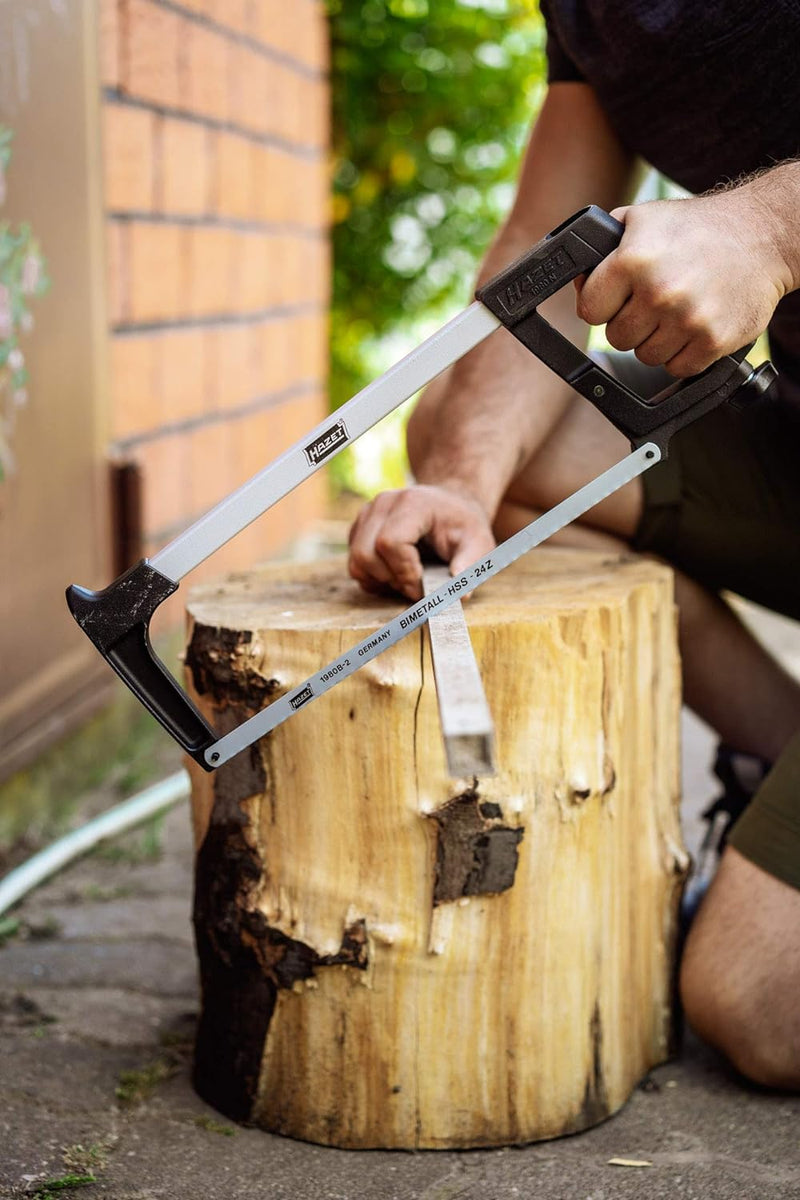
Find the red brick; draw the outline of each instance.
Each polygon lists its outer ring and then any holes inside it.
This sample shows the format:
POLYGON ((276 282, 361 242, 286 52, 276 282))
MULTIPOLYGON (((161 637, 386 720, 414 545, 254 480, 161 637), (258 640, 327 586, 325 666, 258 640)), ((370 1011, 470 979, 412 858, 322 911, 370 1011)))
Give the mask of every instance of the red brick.
POLYGON ((130 310, 129 285, 129 231, 127 225, 118 221, 106 221, 106 279, 109 319, 111 324, 118 324, 128 319, 130 310))
POLYGON ((302 118, 296 111, 296 106, 299 101, 300 79, 296 72, 282 63, 264 59, 265 85, 264 131, 281 137, 290 142, 295 140, 295 130, 302 118))
POLYGON ((194 315, 219 315, 241 310, 242 303, 234 289, 237 242, 242 235, 228 229, 202 226, 190 231, 192 245, 191 266, 191 280, 188 295, 188 309, 194 315))
POLYGON ((207 394, 206 347, 203 330, 190 328, 162 333, 158 338, 157 350, 160 373, 161 406, 164 423, 177 423, 203 414, 207 407, 207 394))
POLYGON ((237 484, 230 423, 224 421, 216 422, 192 431, 188 437, 189 447, 189 491, 191 512, 197 517, 224 498, 237 484))
POLYGON ((282 0, 260 0, 258 6, 258 37, 262 44, 296 59, 300 58, 303 52, 299 44, 307 33, 310 25, 311 5, 302 2, 286 3, 282 0))
POLYGON ((189 457, 188 443, 185 436, 167 435, 137 447, 133 455, 141 465, 143 478, 143 523, 145 535, 150 538, 161 531, 171 530, 185 522, 192 516, 190 498, 189 457))
POLYGON ((148 111, 111 103, 103 105, 103 152, 105 201, 107 209, 123 211, 149 211, 153 208, 154 196, 155 151, 154 136, 156 117, 148 111))
POLYGON ((224 216, 242 219, 252 219, 254 215, 254 176, 253 163, 255 146, 248 139, 236 134, 220 133, 217 139, 215 198, 218 212, 224 216))
POLYGON ((289 323, 289 350, 294 380, 314 381, 318 387, 324 387, 328 372, 328 346, 327 313, 322 312, 295 317, 289 323))
POLYGON ((265 393, 273 393, 283 391, 292 379, 293 365, 291 360, 290 323, 286 318, 269 320, 261 324, 257 330, 260 343, 260 355, 262 386, 261 390, 265 393))
POLYGON ((217 375, 214 392, 219 408, 239 408, 256 398, 257 386, 254 368, 254 337, 252 325, 247 324, 228 326, 219 331, 215 344, 216 355, 214 365, 217 375))
POLYGON ((186 21, 186 70, 185 93, 182 107, 187 107, 194 113, 220 120, 228 120, 228 54, 230 43, 222 34, 193 22, 186 21))
POLYGON ((250 23, 249 0, 217 0, 214 18, 217 22, 229 29, 242 33, 248 33, 250 23))
POLYGON ((100 55, 100 74, 102 86, 117 88, 120 82, 120 38, 121 34, 119 16, 118 0, 100 0, 99 27, 100 55))
POLYGON ((122 86, 130 94, 157 104, 173 107, 180 103, 180 78, 179 74, 180 50, 189 22, 184 18, 147 0, 128 0, 126 29, 127 45, 122 58, 123 68, 122 86))
POLYGON ((180 215, 203 215, 211 211, 212 177, 212 133, 199 124, 179 119, 163 119, 161 144, 161 206, 164 213, 180 215))
POLYGON ((326 165, 320 161, 295 158, 291 174, 294 211, 293 221, 313 229, 322 229, 328 223, 329 195, 329 183, 326 165))
POLYGON ((237 106, 233 119, 245 128, 261 133, 267 132, 269 125, 268 115, 269 95, 269 72, 272 64, 261 55, 247 47, 238 57, 237 106))
POLYGON ((233 425, 233 443, 236 461, 237 482, 242 483, 260 471, 282 453, 287 444, 284 419, 283 406, 277 405, 237 420, 233 425))
POLYGON ((254 145, 253 168, 254 212, 257 219, 271 223, 282 223, 297 219, 297 205, 299 201, 296 182, 296 156, 271 147, 254 145))
POLYGON ((109 352, 111 395, 111 422, 112 438, 119 439, 155 430, 162 423, 156 355, 158 338, 152 335, 140 335, 120 336, 111 337, 109 352))
POLYGON ((129 229, 130 247, 130 318, 135 321, 153 321, 177 318, 186 314, 190 298, 188 294, 187 251, 191 230, 176 225, 141 222, 131 222, 129 229))
POLYGON ((326 82, 296 75, 292 91, 292 106, 286 115, 287 125, 287 136, 302 146, 320 149, 328 145, 329 135, 328 90, 326 82))
POLYGON ((263 43, 285 54, 293 60, 317 71, 323 71, 327 68, 329 53, 329 30, 322 3, 300 3, 286 4, 284 0, 259 0, 257 7, 259 11, 258 38, 263 43))
POLYGON ((278 304, 278 295, 281 282, 279 269, 270 252, 277 239, 256 232, 241 232, 236 237, 235 251, 237 264, 236 271, 237 298, 240 311, 259 312, 278 304))

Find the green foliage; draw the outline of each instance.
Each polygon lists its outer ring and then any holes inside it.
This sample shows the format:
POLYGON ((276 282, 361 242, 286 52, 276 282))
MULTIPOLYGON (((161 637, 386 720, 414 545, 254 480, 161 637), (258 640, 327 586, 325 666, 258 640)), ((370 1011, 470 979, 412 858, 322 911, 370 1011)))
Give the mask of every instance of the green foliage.
POLYGON ((334 145, 333 211, 332 404, 338 407, 382 368, 380 342, 388 333, 419 326, 469 299, 477 264, 511 200, 525 136, 542 96, 545 73, 543 26, 534 0, 327 0, 331 20, 334 145))

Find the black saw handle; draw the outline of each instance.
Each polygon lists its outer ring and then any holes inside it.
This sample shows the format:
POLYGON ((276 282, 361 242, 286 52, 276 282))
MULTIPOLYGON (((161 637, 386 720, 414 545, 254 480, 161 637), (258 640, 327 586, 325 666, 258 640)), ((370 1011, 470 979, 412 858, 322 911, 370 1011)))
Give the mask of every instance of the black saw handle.
MULTIPOLYGON (((702 374, 675 384, 649 402, 620 384, 548 324, 536 311, 539 304, 578 275, 589 272, 619 245, 624 226, 593 205, 577 213, 477 292, 477 297, 523 343, 610 419, 636 446, 652 440, 664 451, 672 433, 741 391, 743 383, 754 383, 751 394, 763 392, 774 375, 770 363, 755 371, 743 360, 747 348, 721 359, 702 374)), ((202 768, 214 769, 204 756, 218 737, 154 653, 149 638, 149 622, 158 605, 177 589, 177 583, 161 574, 145 559, 100 592, 71 585, 67 590, 68 606, 79 625, 119 676, 181 746, 202 768)))
POLYGON ((585 397, 627 437, 634 449, 647 442, 656 443, 665 458, 671 435, 738 393, 737 402, 762 395, 776 378, 774 368, 768 362, 755 369, 745 359, 751 344, 721 358, 700 374, 676 382, 647 400, 613 377, 555 329, 537 311, 539 305, 579 275, 588 273, 619 246, 625 226, 601 209, 591 205, 570 217, 520 258, 476 291, 476 298, 490 310, 514 336, 581 395, 585 397), (747 384, 747 394, 739 391, 747 384))
POLYGON ((143 704, 192 758, 207 770, 211 769, 204 759, 204 751, 217 740, 217 735, 154 652, 149 637, 149 623, 157 607, 177 590, 178 584, 162 575, 145 558, 103 589, 95 592, 72 584, 66 589, 67 604, 76 621, 109 664, 143 704))

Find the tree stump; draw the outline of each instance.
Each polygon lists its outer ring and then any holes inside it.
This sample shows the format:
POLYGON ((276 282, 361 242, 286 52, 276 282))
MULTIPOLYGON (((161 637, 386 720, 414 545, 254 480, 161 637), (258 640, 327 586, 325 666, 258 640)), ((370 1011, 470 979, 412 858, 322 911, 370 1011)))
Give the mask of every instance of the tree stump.
MULTIPOLYGON (((544 547, 481 588, 464 607, 496 727, 496 777, 453 781, 446 770, 427 640, 418 630, 212 775, 194 769, 193 812, 197 849, 195 924, 203 994, 194 1079, 201 1096, 228 1116, 299 1138, 342 1147, 460 1148, 526 1142, 585 1129, 620 1108, 641 1076, 670 1054, 677 905, 687 862, 679 827, 679 678, 671 574, 665 567, 639 559, 544 547)), ((225 731, 390 619, 399 603, 362 594, 339 562, 262 568, 192 592, 187 674, 195 701, 225 731)))

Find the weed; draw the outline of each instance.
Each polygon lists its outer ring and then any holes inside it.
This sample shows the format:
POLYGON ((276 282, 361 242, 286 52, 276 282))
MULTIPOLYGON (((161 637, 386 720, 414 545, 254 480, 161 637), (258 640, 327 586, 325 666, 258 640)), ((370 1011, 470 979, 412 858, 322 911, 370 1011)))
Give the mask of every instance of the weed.
POLYGON ((79 1143, 62 1148, 62 1160, 65 1168, 80 1174, 88 1175, 105 1169, 108 1163, 108 1155, 115 1139, 112 1138, 86 1146, 79 1143))
POLYGON ((203 1114, 193 1118, 193 1123, 197 1126, 211 1132, 219 1134, 223 1136, 230 1137, 235 1136, 237 1131, 232 1127, 221 1123, 203 1114))
POLYGON ((31 1196, 31 1200, 54 1200, 56 1193, 75 1188, 79 1188, 91 1185, 98 1181, 93 1173, 81 1174, 70 1174, 57 1178, 49 1179, 43 1182, 31 1196))
POLYGON ((138 1070, 128 1070, 121 1073, 116 1092, 117 1099, 124 1106, 131 1107, 149 1099, 158 1085, 173 1075, 177 1069, 176 1065, 162 1058, 155 1061, 138 1070))
POLYGON ((20 928, 20 922, 18 918, 8 917, 0 919, 0 946, 2 946, 13 937, 17 934, 20 928))

